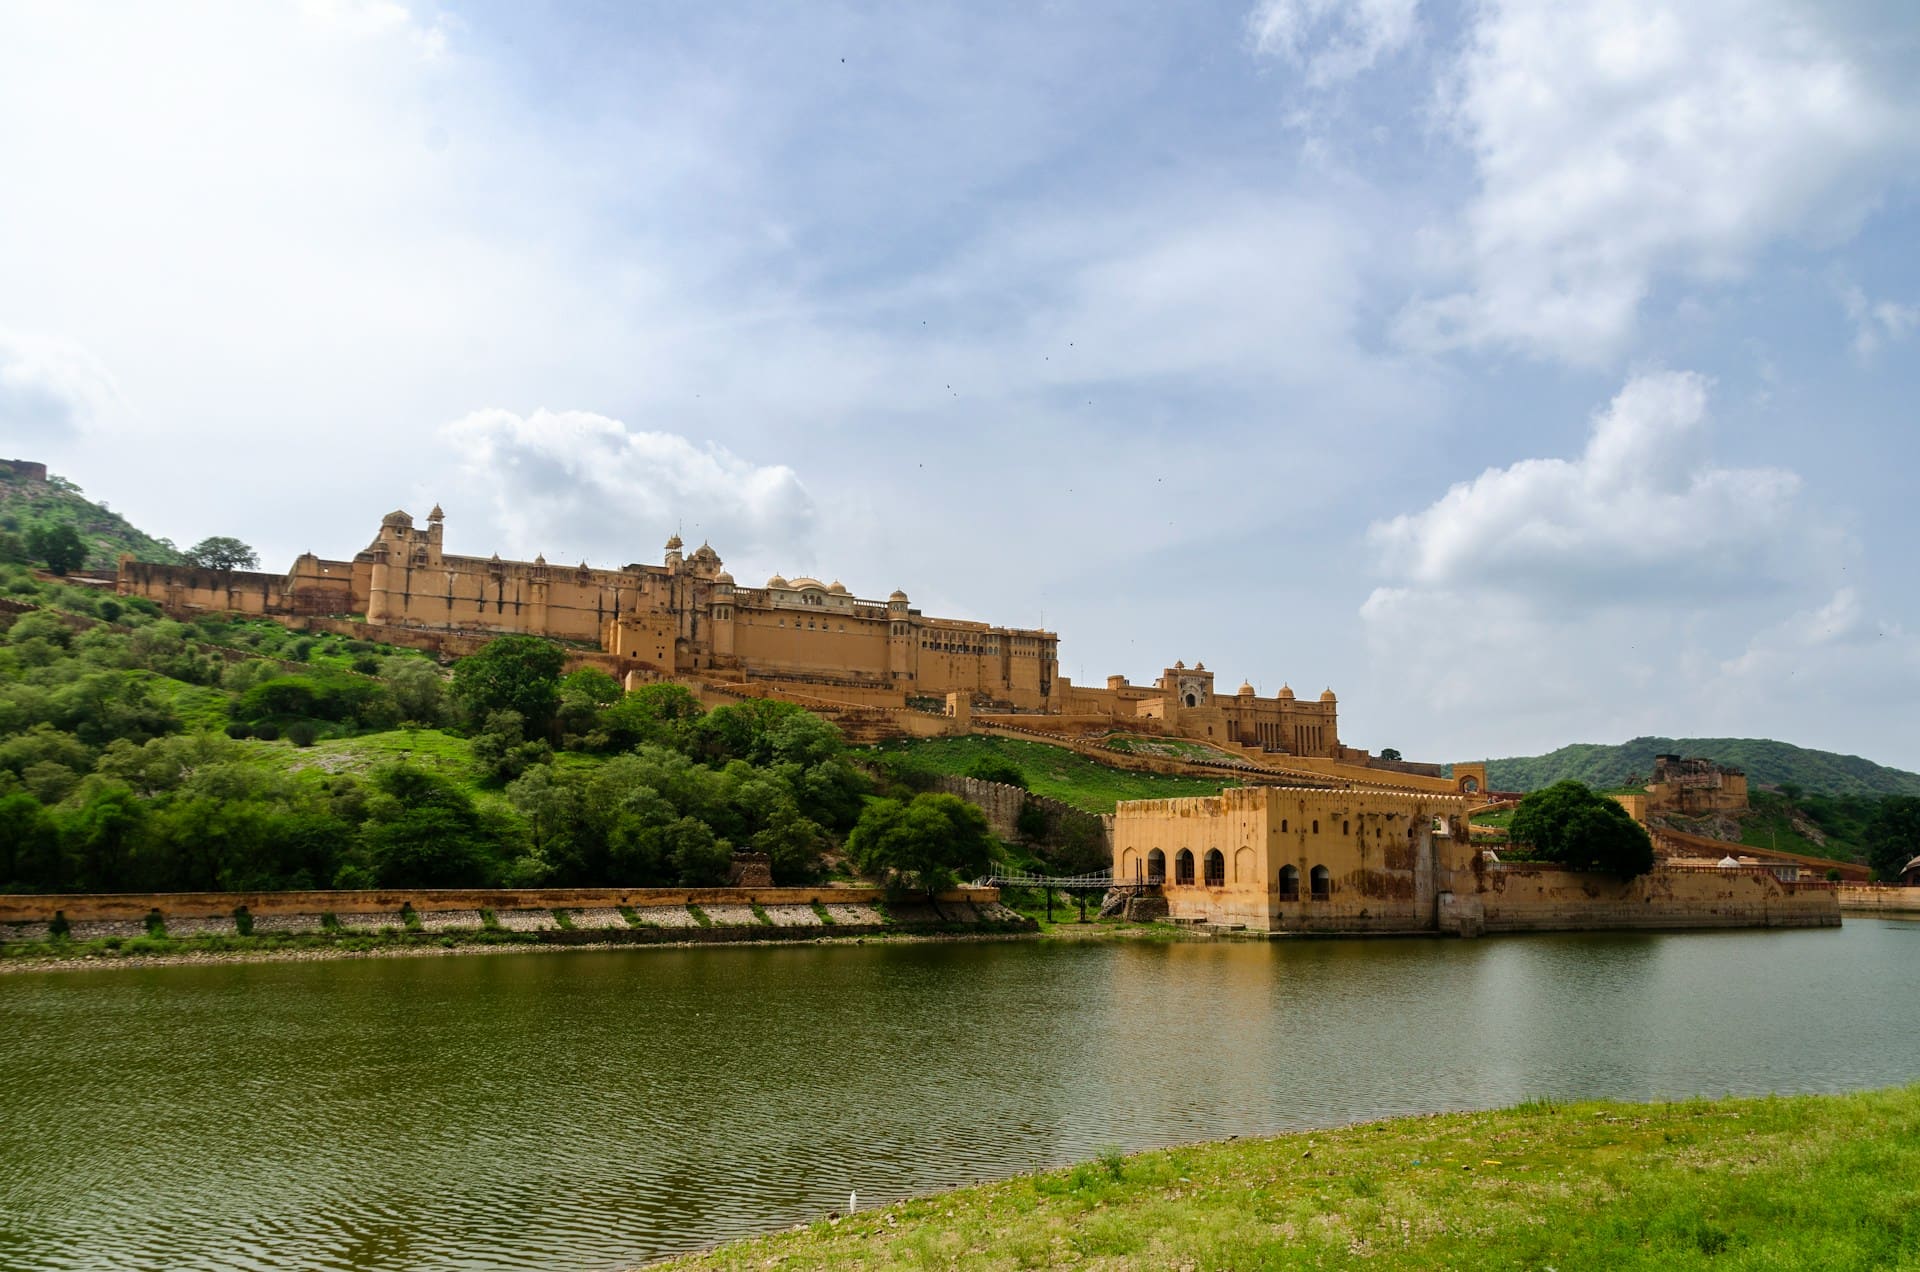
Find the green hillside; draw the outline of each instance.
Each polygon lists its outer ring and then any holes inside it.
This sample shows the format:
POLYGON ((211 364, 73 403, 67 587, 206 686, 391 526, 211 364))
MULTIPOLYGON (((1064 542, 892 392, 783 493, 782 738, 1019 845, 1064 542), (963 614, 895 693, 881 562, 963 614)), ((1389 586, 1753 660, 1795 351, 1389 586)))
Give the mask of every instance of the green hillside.
POLYGON ((113 569, 123 552, 131 552, 142 560, 179 564, 183 558, 170 542, 147 535, 104 505, 87 499, 79 487, 56 474, 41 482, 0 466, 0 533, 19 536, 35 523, 70 522, 89 546, 86 569, 113 569))
POLYGON ((1038 742, 979 735, 962 737, 892 741, 870 748, 868 754, 878 757, 905 757, 909 766, 947 775, 967 776, 983 758, 1003 762, 1020 770, 1032 792, 1095 813, 1112 813, 1118 801, 1210 795, 1233 783, 1223 778, 1203 778, 1133 771, 1106 765, 1069 749, 1038 742))
POLYGON ((1703 757, 1745 770, 1753 786, 1795 785, 1807 791, 1838 795, 1920 795, 1920 775, 1876 764, 1860 757, 1804 748, 1769 739, 1640 737, 1622 744, 1571 744, 1544 755, 1489 760, 1488 783, 1501 790, 1535 790, 1570 777, 1597 788, 1620 787, 1631 777, 1649 778, 1656 754, 1669 753, 1703 757))

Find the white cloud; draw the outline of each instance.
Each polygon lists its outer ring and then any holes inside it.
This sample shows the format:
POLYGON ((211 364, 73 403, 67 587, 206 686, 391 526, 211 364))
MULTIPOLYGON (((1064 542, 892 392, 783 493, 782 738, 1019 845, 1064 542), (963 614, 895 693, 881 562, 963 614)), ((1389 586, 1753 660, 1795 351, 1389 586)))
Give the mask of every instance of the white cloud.
POLYGON ((1304 68, 1309 86, 1322 87, 1354 77, 1372 68, 1378 60, 1408 45, 1416 34, 1418 0, 1261 0, 1247 16, 1247 31, 1257 53, 1279 57, 1304 68))
POLYGON ((1594 418, 1586 447, 1578 458, 1525 459, 1454 486, 1430 507, 1374 525, 1369 532, 1385 571, 1403 586, 1496 591, 1580 608, 1762 590, 1776 584, 1800 549, 1803 537, 1795 502, 1800 479, 1783 469, 1719 467, 1706 453, 1708 381, 1690 372, 1656 372, 1635 376, 1594 418))
POLYGON ((1459 237, 1466 290, 1410 305, 1399 321, 1400 337, 1417 346, 1504 346, 1578 362, 1605 363, 1627 345, 1642 303, 1663 276, 1716 281, 1739 276, 1766 245, 1785 237, 1834 238, 1850 234, 1913 152, 1913 110, 1895 102, 1798 4, 1760 0, 1693 0, 1681 6, 1650 0, 1590 0, 1551 6, 1494 0, 1482 8, 1442 99, 1442 114, 1474 156, 1479 185, 1459 237))
MULTIPOLYGON (((442 428, 442 439, 462 457, 456 483, 463 494, 484 502, 503 555, 529 558, 539 552, 556 561, 592 556, 604 565, 657 559, 659 545, 670 532, 695 523, 721 553, 809 557, 816 509, 810 496, 790 467, 753 464, 716 445, 700 446, 677 434, 631 429, 619 421, 590 412, 537 410, 525 416, 496 408, 473 413, 442 428)), ((457 551, 485 556, 474 529, 459 527, 459 505, 449 497, 450 538, 457 551)))
POLYGON ((1854 324, 1853 351, 1862 361, 1869 360, 1885 345, 1902 342, 1920 329, 1920 306, 1884 300, 1872 301, 1859 286, 1851 285, 1842 288, 1842 300, 1849 318, 1854 324))
POLYGON ((91 353, 75 345, 0 332, 0 436, 25 444, 72 440, 80 435, 119 400, 111 375, 91 353))
POLYGON ((1451 737, 1459 755, 1520 754, 1573 741, 1616 741, 1641 734, 1777 737, 1902 761, 1904 711, 1920 701, 1920 640, 1873 612, 1857 549, 1802 502, 1798 475, 1776 468, 1730 468, 1715 462, 1709 442, 1709 382, 1689 372, 1661 371, 1634 376, 1593 419, 1585 448, 1573 459, 1526 459, 1457 484, 1425 509, 1374 524, 1369 534, 1382 578, 1360 609, 1375 695, 1388 695, 1407 734, 1451 737), (1875 702, 1879 713, 1834 713, 1835 704, 1875 702))

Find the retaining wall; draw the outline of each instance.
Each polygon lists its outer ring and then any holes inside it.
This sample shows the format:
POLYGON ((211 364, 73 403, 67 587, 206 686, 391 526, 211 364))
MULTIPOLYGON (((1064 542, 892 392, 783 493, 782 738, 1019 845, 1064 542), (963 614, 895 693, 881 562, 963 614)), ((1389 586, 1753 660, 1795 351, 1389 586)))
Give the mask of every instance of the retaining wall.
POLYGON ((1874 913, 1920 915, 1920 886, 1885 885, 1842 883, 1837 890, 1839 908, 1849 913, 1874 913))
MULTIPOLYGON (((885 899, 880 887, 801 888, 555 889, 491 890, 404 890, 0 895, 0 923, 47 923, 59 912, 70 922, 115 920, 138 921, 155 909, 168 919, 215 918, 229 916, 243 905, 254 917, 280 915, 396 913, 406 906, 421 914, 441 911, 591 909, 732 905, 745 906, 868 904, 885 899)), ((940 902, 996 904, 1000 895, 997 888, 963 888, 939 894, 940 902)))
POLYGON ((1439 930, 1468 936, 1488 932, 1839 926, 1841 917, 1835 888, 1823 883, 1785 883, 1763 868, 1689 870, 1662 868, 1624 882, 1605 874, 1529 864, 1500 864, 1477 872, 1478 888, 1456 887, 1439 898, 1439 930))

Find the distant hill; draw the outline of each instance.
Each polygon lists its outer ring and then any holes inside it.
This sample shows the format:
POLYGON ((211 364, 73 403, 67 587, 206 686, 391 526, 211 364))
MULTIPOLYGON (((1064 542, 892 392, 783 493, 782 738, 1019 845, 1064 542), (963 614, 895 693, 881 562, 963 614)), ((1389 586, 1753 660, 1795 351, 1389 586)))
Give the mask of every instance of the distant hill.
POLYGON ((1745 770, 1753 786, 1794 783, 1808 791, 1837 795, 1920 795, 1920 774, 1882 766, 1860 757, 1804 748, 1769 739, 1640 737, 1619 745, 1573 744, 1539 756, 1489 760, 1488 783, 1496 790, 1534 790, 1570 777, 1601 789, 1623 785, 1630 775, 1650 776, 1656 754, 1669 753, 1704 757, 1745 770))
POLYGON ((22 535, 33 523, 70 521, 90 547, 86 569, 114 569, 122 552, 130 552, 146 561, 176 564, 183 562, 181 554, 169 541, 153 538, 101 504, 87 499, 79 487, 54 473, 42 478, 36 465, 0 461, 0 531, 22 535))

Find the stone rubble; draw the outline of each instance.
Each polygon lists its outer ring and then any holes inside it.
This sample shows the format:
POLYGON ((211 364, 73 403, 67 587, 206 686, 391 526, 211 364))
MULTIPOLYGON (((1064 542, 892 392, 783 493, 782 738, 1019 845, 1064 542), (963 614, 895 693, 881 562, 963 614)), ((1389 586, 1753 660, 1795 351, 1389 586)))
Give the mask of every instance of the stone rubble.
POLYGON ((438 911, 421 911, 418 915, 422 929, 427 932, 476 931, 484 927, 480 911, 473 909, 438 911))

